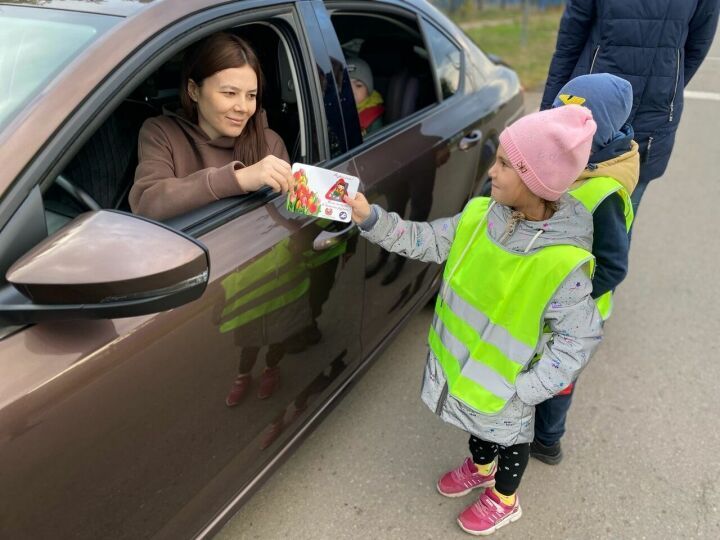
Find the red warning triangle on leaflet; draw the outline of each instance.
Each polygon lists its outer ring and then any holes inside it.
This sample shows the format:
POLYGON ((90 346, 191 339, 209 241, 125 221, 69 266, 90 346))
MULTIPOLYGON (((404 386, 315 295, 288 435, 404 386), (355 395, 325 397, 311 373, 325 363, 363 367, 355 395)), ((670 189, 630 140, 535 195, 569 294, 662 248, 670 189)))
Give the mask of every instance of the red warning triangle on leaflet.
POLYGON ((340 202, 343 202, 343 198, 347 193, 348 183, 344 179, 340 178, 328 191, 325 197, 326 199, 333 200, 340 202))

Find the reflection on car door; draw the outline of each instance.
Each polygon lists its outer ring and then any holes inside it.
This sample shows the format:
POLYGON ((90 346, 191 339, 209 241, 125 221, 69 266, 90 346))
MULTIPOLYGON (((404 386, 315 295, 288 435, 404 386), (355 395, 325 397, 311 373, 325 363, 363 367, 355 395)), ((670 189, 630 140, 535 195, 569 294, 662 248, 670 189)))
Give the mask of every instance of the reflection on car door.
MULTIPOLYGON (((0 422, 0 484, 7 495, 0 506, 0 538, 40 538, 61 536, 69 538, 183 538, 195 534, 264 468, 276 459, 278 452, 343 382, 360 357, 360 331, 365 257, 354 226, 287 213, 284 197, 278 197, 200 236, 210 253, 211 276, 203 298, 175 310, 151 316, 115 320, 44 323, 21 330, 3 341, 0 422), (251 376, 244 395, 238 395, 237 375, 251 376)), ((355 175, 351 161, 334 169, 355 175)))
MULTIPOLYGON (((386 126, 387 133, 379 135, 354 155, 355 163, 364 184, 369 201, 400 214, 405 220, 426 221, 455 214, 461 211, 471 192, 477 175, 480 145, 474 143, 474 136, 480 143, 480 133, 473 133, 479 121, 464 114, 462 100, 470 98, 458 95, 441 103, 439 94, 434 103, 410 119, 400 119, 395 126, 386 126)), ((396 255, 391 255, 374 245, 368 243, 363 324, 363 347, 371 351, 421 299, 440 270, 439 266, 408 260, 396 255)), ((343 58, 339 43, 331 24, 323 33, 329 50, 343 58)), ((349 85, 342 87, 343 101, 353 103, 353 98, 349 85)), ((432 65, 428 62, 427 80, 432 81, 432 65)), ((357 119, 346 119, 346 125, 357 127, 357 119)), ((407 14, 407 20, 417 19, 414 14, 407 14)))
POLYGON ((0 536, 7 538, 44 538, 59 530, 67 537, 101 538, 161 536, 180 537, 197 528, 196 515, 212 516, 265 464, 299 424, 332 390, 351 360, 358 359, 363 260, 353 252, 356 237, 334 230, 332 222, 287 214, 282 196, 202 236, 211 254, 211 280, 203 297, 192 304, 158 315, 124 320, 39 324, 5 339, 3 350, 25 374, 4 382, 3 400, 13 403, 3 408, 0 453, 3 491, 15 494, 5 499, 0 512, 0 536), (231 408, 225 402, 243 360, 253 379, 245 398, 231 408), (278 368, 280 385, 259 396, 264 373, 271 362, 278 368), (96 504, 75 504, 82 499, 96 504), (182 509, 186 515, 174 521, 182 509))
MULTIPOLYGON (((399 214, 405 219, 416 221, 427 221, 460 213, 468 198, 477 170, 477 157, 458 149, 458 144, 464 132, 460 127, 466 119, 458 119, 439 107, 420 122, 364 151, 355 158, 358 170, 365 183, 369 200, 399 214)), ((363 344, 371 349, 426 293, 433 279, 441 270, 437 265, 408 260, 396 255, 389 255, 375 245, 368 245, 367 252, 365 309, 363 323, 363 344)))

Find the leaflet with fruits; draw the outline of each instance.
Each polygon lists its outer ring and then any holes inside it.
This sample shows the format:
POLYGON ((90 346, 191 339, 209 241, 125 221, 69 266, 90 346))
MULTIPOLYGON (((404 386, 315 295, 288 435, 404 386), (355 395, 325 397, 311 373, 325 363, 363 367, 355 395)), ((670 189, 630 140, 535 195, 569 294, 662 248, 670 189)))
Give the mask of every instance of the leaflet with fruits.
POLYGON ((354 198, 359 186, 359 178, 329 170, 299 163, 295 163, 292 167, 294 183, 287 196, 287 209, 292 212, 346 222, 351 220, 351 207, 342 201, 345 193, 354 198))

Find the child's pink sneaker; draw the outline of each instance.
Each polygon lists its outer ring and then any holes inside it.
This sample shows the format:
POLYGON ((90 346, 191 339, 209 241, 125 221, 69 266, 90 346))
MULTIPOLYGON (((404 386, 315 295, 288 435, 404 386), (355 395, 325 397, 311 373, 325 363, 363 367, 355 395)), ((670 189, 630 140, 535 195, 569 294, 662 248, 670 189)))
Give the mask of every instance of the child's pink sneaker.
POLYGON ((516 495, 515 504, 511 506, 503 504, 496 496, 491 489, 486 489, 476 502, 465 509, 458 517, 458 523, 462 529, 472 535, 481 536, 489 535, 493 533, 498 529, 509 523, 516 521, 522 516, 522 511, 519 503, 519 499, 516 495))
POLYGON ((266 367, 263 371, 260 377, 257 395, 258 399, 266 399, 272 396, 278 388, 280 384, 280 371, 278 367, 266 367))
POLYGON ((494 478, 497 467, 495 462, 489 475, 481 475, 477 470, 476 466, 471 458, 466 458, 462 465, 455 469, 448 472, 441 477, 437 484, 438 491, 443 495, 449 497, 459 497, 467 494, 474 489, 491 487, 496 483, 494 478))

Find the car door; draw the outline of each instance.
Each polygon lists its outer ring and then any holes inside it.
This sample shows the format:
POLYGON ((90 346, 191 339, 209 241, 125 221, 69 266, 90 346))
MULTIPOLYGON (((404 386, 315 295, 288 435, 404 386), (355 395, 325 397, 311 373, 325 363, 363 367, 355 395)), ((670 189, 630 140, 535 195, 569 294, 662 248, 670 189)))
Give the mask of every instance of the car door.
MULTIPOLYGON (((339 41, 333 39, 333 46, 341 57, 344 44, 346 56, 356 53, 373 68, 376 86, 384 84, 386 121, 381 131, 362 140, 349 86, 343 88, 345 103, 352 104, 346 111, 348 130, 355 133, 351 150, 369 200, 410 220, 425 221, 456 214, 462 209, 476 183, 483 139, 481 118, 469 116, 463 102, 467 100, 462 49, 436 26, 431 28, 441 36, 430 35, 424 20, 399 2, 326 2, 330 23, 336 29, 339 41), (360 48, 348 54, 347 49, 362 40, 360 48), (408 95, 414 95, 414 104, 407 105, 408 95)), ((440 270, 439 266, 408 260, 388 253, 373 245, 368 244, 363 325, 363 345, 371 350, 425 297, 440 270)))
MULTIPOLYGON (((309 419, 318 415, 360 358, 360 333, 364 260, 355 229, 329 221, 290 214, 284 209, 284 198, 263 190, 240 201, 222 201, 174 223, 206 245, 210 255, 210 280, 201 299, 165 313, 125 319, 45 322, 20 329, 8 329, 0 344, 0 485, 7 496, 0 507, 0 536, 4 538, 184 538, 206 530, 231 502, 240 500, 272 466, 309 419), (238 404, 228 398, 242 370, 251 376, 250 390, 238 404)), ((161 54, 166 58, 210 31, 253 22, 276 27, 291 55, 303 109, 305 146, 304 160, 326 164, 331 156, 327 125, 337 124, 337 95, 331 75, 315 64, 320 51, 308 45, 302 10, 291 3, 250 1, 228 4, 193 16, 166 30, 127 62, 138 67, 161 54)), ((87 119, 108 115, 105 107, 127 95, 137 80, 110 78, 65 125, 57 137, 80 137, 87 119)), ((334 163, 334 169, 355 175, 352 161, 334 163)), ((347 148, 343 131, 333 131, 338 152, 347 148)), ((58 152, 38 159, 68 160, 58 152)), ((47 153, 59 146, 56 141, 47 145, 47 153)))

